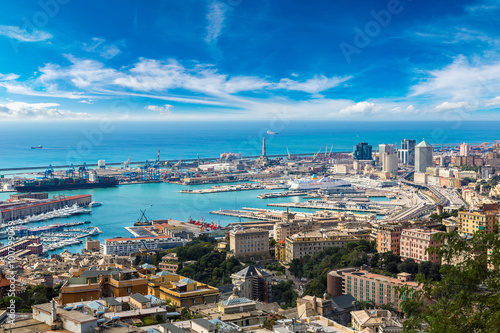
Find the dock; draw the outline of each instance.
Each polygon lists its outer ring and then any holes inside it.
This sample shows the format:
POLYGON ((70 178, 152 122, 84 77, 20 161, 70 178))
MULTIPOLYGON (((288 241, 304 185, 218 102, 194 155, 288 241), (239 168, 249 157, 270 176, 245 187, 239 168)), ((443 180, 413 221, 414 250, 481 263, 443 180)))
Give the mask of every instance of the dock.
MULTIPOLYGON (((275 210, 252 208, 247 208, 243 207, 242 210, 236 210, 232 209, 212 211, 210 213, 212 214, 230 216, 249 219, 265 221, 278 221, 282 220, 282 215, 286 211, 279 210, 275 210)), ((305 213, 289 212, 298 215, 310 215, 309 213, 305 213)))
POLYGON ((278 192, 264 193, 257 196, 257 198, 262 199, 278 198, 283 197, 301 196, 305 196, 309 195, 305 192, 299 191, 287 191, 285 192, 278 192))
POLYGON ((180 193, 203 194, 213 193, 228 192, 238 191, 257 190, 261 190, 266 189, 266 186, 261 184, 245 183, 246 184, 225 185, 217 186, 213 186, 207 189, 185 190, 178 191, 180 193))
POLYGON ((366 205, 361 203, 358 205, 345 205, 341 203, 337 202, 326 201, 316 200, 311 200, 301 203, 275 203, 267 204, 267 206, 274 207, 287 207, 309 209, 333 210, 338 211, 360 212, 371 213, 382 215, 386 215, 391 212, 386 208, 377 207, 374 205, 366 205))

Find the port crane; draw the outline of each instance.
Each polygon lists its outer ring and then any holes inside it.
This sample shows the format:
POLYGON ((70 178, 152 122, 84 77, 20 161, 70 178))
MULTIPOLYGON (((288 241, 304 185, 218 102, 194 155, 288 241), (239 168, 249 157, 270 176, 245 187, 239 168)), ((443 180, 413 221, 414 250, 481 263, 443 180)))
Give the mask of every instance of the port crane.
POLYGON ((71 178, 73 178, 75 175, 75 169, 73 164, 71 164, 69 168, 66 171, 66 177, 71 178))
POLYGON ((80 178, 88 178, 88 174, 89 168, 88 170, 87 165, 85 161, 83 164, 83 165, 78 168, 78 173, 80 178))
POLYGON ((126 168, 128 168, 131 161, 131 156, 129 156, 127 161, 123 162, 122 165, 126 168))
POLYGON ((47 169, 45 170, 44 174, 44 178, 54 178, 54 170, 52 166, 53 165, 49 165, 47 169))
POLYGON ((313 159, 314 159, 318 156, 322 149, 321 147, 315 155, 314 153, 313 159))
POLYGON ((289 150, 288 151, 288 146, 286 146, 287 153, 288 157, 287 156, 288 160, 291 160, 291 156, 289 150))

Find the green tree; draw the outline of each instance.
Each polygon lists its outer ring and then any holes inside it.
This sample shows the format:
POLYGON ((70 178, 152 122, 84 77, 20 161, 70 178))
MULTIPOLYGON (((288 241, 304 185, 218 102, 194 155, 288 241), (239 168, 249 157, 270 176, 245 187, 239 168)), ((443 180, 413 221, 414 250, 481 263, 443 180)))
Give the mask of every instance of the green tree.
MULTIPOLYGON (((435 249, 431 247, 427 252, 438 254, 443 262, 453 263, 453 265, 442 265, 440 269, 441 279, 438 281, 419 273, 416 280, 423 287, 418 291, 414 291, 412 296, 402 302, 403 309, 409 318, 404 324, 405 332, 416 332, 422 330, 430 333, 439 332, 498 332, 500 319, 500 240, 497 234, 487 234, 482 231, 477 231, 472 238, 462 238, 455 232, 434 236, 444 244, 435 249)), ((432 264, 424 267, 433 276, 436 269, 432 264)), ((399 292, 409 296, 409 288, 400 288, 399 292)))

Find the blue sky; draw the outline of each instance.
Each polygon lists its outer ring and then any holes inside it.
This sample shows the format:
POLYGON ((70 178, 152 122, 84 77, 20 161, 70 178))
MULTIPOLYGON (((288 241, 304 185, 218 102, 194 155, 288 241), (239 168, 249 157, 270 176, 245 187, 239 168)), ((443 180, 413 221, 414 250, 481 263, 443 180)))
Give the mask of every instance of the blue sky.
POLYGON ((55 0, 21 1, 0 3, 0 120, 92 120, 99 119, 130 120, 313 119, 346 120, 500 119, 499 3, 493 0, 457 1, 398 0, 380 1, 328 0, 261 0, 105 1, 55 0))

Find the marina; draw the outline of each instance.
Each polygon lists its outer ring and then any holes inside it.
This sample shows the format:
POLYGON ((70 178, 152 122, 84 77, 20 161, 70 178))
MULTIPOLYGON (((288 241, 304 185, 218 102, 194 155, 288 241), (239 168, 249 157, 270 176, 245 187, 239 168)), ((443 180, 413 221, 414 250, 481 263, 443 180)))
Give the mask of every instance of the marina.
POLYGON ((90 214, 92 211, 89 209, 82 208, 75 204, 74 206, 68 207, 67 206, 63 208, 35 215, 29 216, 23 219, 19 219, 11 221, 8 223, 3 223, 0 225, 0 229, 5 228, 9 225, 20 225, 50 220, 58 218, 62 218, 79 215, 86 214, 90 214))

